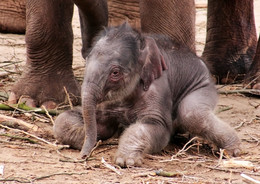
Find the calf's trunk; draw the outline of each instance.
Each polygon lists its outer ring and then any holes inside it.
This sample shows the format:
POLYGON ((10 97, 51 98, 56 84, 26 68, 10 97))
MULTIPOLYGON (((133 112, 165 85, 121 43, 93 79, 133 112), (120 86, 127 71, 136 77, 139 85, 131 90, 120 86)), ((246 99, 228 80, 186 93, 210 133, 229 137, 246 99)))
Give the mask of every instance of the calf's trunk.
POLYGON ((97 129, 96 114, 97 96, 95 92, 97 90, 94 90, 95 86, 91 85, 88 85, 84 86, 84 82, 83 81, 82 94, 82 113, 84 122, 85 136, 84 143, 81 150, 81 155, 83 158, 87 156, 95 145, 97 141, 97 129))

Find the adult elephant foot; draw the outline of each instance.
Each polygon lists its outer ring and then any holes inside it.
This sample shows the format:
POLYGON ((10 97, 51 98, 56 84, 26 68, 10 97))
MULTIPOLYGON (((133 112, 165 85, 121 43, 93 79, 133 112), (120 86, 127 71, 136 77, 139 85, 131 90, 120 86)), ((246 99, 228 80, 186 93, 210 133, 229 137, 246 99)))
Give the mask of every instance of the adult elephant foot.
POLYGON ((250 88, 254 89, 259 90, 259 94, 257 95, 260 95, 260 37, 259 35, 258 43, 255 56, 253 62, 247 75, 246 76, 245 85, 249 87, 250 88))
MULTIPOLYGON (((206 49, 203 54, 202 58, 203 58, 214 77, 215 77, 216 83, 221 84, 232 84, 236 82, 240 82, 244 81, 246 73, 248 72, 253 59, 254 54, 254 50, 253 48, 247 49, 249 50, 233 51, 235 52, 229 51, 224 55, 216 54, 219 53, 223 53, 226 48, 220 48, 213 50, 214 49, 210 50, 206 49)), ((227 46, 231 48, 236 46, 227 46)))
POLYGON ((26 33, 25 37, 27 54, 26 67, 20 79, 11 90, 9 101, 11 103, 17 103, 17 101, 21 101, 32 107, 44 105, 48 108, 53 108, 60 103, 64 102, 66 98, 66 94, 64 90, 66 88, 73 104, 78 104, 80 96, 80 88, 74 77, 72 69, 72 50, 73 36, 71 24, 73 9, 73 2, 70 0, 57 0, 53 1, 43 0, 39 1, 27 0, 26 9, 26 33))
POLYGON ((68 102, 68 95, 73 105, 80 104, 80 86, 74 77, 72 70, 63 70, 51 72, 45 74, 41 73, 37 73, 27 70, 22 76, 18 82, 12 87, 8 102, 9 101, 10 104, 14 104, 18 102, 23 102, 27 105, 31 107, 35 107, 44 105, 48 109, 52 109, 56 108, 58 104, 60 104, 64 102, 68 102))
POLYGON ((248 72, 256 51, 257 40, 254 16, 254 12, 253 1, 249 0, 242 1, 230 0, 231 1, 219 0, 220 1, 208 0, 207 28, 207 32, 206 43, 204 51, 202 57, 208 65, 211 72, 217 78, 217 82, 222 83, 232 83, 244 79, 245 74, 248 72))

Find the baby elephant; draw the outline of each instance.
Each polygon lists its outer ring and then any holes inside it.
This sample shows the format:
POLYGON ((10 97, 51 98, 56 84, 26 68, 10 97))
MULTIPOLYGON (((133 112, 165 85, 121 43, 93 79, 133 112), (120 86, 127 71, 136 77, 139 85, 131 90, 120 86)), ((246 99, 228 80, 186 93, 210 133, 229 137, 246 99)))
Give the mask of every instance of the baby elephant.
POLYGON ((200 136, 227 150, 231 154, 235 156, 240 153, 240 141, 235 131, 227 124, 216 117, 213 112, 217 102, 217 93, 208 70, 204 63, 194 54, 187 49, 175 43, 166 36, 144 34, 134 30, 127 23, 117 27, 106 28, 100 35, 86 59, 86 67, 82 90, 82 107, 62 113, 56 119, 54 127, 54 134, 57 140, 74 148, 81 149, 81 157, 89 154, 98 139, 109 139, 122 126, 124 130, 119 140, 119 144, 115 159, 115 163, 121 166, 141 165, 144 153, 153 153, 161 151, 168 143, 172 135, 176 133, 186 131, 194 135, 200 136))

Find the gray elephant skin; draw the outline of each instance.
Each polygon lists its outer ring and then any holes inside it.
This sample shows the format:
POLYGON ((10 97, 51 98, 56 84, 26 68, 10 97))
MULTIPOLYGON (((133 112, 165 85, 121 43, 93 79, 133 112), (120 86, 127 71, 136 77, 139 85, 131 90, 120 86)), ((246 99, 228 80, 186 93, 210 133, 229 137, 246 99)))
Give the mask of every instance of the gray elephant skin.
POLYGON ((115 155, 115 163, 121 166, 141 166, 144 153, 155 153, 161 151, 168 143, 171 136, 179 132, 188 132, 193 135, 200 136, 212 142, 220 148, 226 149, 230 154, 235 156, 240 153, 240 141, 236 133, 229 125, 217 118, 213 112, 217 102, 217 93, 209 72, 203 61, 186 48, 173 42, 170 38, 162 35, 154 35, 144 34, 132 29, 127 23, 117 27, 106 28, 99 36, 86 59, 86 66, 84 79, 82 87, 82 106, 65 112, 59 115, 55 121, 54 134, 57 140, 74 148, 81 150, 81 156, 87 156, 98 140, 108 139, 113 136, 120 126, 125 129, 120 137, 118 149, 115 155))

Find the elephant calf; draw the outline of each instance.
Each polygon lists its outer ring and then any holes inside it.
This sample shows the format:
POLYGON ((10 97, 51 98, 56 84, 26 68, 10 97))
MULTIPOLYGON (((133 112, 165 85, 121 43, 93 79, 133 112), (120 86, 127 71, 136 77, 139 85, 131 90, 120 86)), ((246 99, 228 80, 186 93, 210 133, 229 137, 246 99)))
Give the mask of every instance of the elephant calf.
POLYGON ((63 113, 57 117, 54 127, 54 134, 57 140, 74 148, 81 149, 81 156, 87 156, 98 139, 106 139, 112 137, 119 127, 124 127, 124 131, 120 138, 117 152, 115 156, 115 163, 121 166, 141 165, 144 153, 153 153, 161 151, 169 142, 171 135, 180 132, 186 131, 194 135, 200 136, 214 143, 219 147, 225 149, 231 154, 235 156, 240 153, 240 141, 235 131, 227 124, 216 117, 213 112, 217 102, 217 93, 208 70, 203 62, 197 56, 165 36, 159 35, 149 35, 140 33, 134 30, 127 23, 120 26, 108 28, 101 32, 86 60, 86 67, 82 90, 82 108, 77 108, 63 113))

